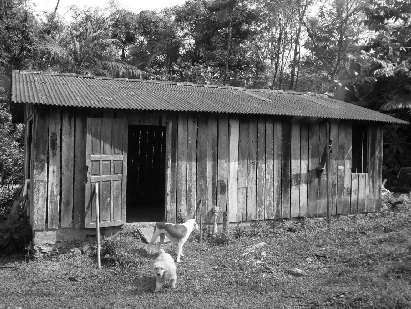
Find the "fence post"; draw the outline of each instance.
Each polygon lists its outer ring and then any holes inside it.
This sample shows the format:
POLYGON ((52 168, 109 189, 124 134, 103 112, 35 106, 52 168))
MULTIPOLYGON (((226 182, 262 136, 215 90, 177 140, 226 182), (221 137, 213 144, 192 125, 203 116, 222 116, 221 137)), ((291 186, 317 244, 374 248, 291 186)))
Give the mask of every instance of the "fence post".
POLYGON ((95 185, 96 203, 96 225, 97 243, 97 253, 98 267, 100 270, 101 266, 101 262, 100 251, 101 250, 100 245, 100 228, 99 205, 99 185, 98 181, 95 185))
POLYGON ((199 223, 200 229, 199 227, 200 231, 200 234, 199 243, 202 244, 202 214, 200 214, 199 217, 200 222, 199 223))
POLYGON ((223 230, 226 234, 228 232, 229 226, 229 212, 228 210, 223 213, 223 230))
POLYGON ((217 221, 219 209, 219 207, 214 207, 213 212, 213 237, 215 237, 217 232, 217 221))

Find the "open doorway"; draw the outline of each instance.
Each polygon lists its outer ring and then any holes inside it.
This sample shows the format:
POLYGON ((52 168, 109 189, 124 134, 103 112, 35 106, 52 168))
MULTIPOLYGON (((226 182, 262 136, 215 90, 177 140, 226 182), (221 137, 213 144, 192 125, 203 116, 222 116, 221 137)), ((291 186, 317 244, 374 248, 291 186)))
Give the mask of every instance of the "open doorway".
POLYGON ((154 222, 163 220, 165 216, 165 160, 166 136, 165 127, 157 126, 130 125, 128 129, 127 187, 127 199, 126 222, 154 222))

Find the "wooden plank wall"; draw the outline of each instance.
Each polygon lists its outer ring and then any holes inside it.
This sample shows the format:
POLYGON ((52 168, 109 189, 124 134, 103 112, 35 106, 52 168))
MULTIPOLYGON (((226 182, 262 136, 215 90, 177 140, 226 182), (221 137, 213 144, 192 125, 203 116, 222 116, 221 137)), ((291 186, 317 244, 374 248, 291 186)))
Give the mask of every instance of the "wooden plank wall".
MULTIPOLYGON (((317 167, 327 143, 326 133, 328 128, 325 123, 318 120, 306 120, 285 118, 232 116, 211 114, 192 114, 187 120, 187 124, 182 124, 179 113, 178 126, 190 126, 190 122, 197 123, 197 151, 188 149, 187 133, 177 129, 176 143, 180 159, 186 156, 180 152, 185 147, 191 154, 189 162, 196 162, 196 174, 189 177, 177 173, 177 180, 170 180, 179 183, 182 178, 187 184, 175 188, 176 192, 168 192, 169 195, 176 196, 178 208, 186 204, 187 209, 193 208, 195 200, 202 199, 201 212, 206 223, 212 221, 214 207, 219 206, 218 221, 222 221, 222 211, 229 210, 229 222, 235 222, 306 216, 325 216, 327 212, 327 198, 326 167, 319 178, 317 174, 317 167), (180 202, 178 198, 188 193, 189 188, 195 188, 195 198, 180 202), (179 192, 187 189, 187 193, 179 192)), ((347 122, 330 121, 330 138, 332 142, 332 152, 330 156, 330 214, 347 214, 365 210, 365 200, 368 190, 367 176, 363 175, 351 176, 351 124, 347 122), (356 195, 351 208, 351 194, 356 195)), ((195 139, 195 130, 187 130, 194 133, 191 139, 195 139)), ((167 124, 174 121, 167 117, 167 124)), ((175 221, 175 217, 170 217, 170 221, 175 221)), ((168 174, 173 174, 169 168, 168 174)), ((169 183, 167 188, 173 187, 169 183)))
POLYGON ((178 214, 184 219, 194 217, 197 200, 203 200, 199 210, 206 222, 212 222, 215 205, 219 207, 218 221, 222 223, 222 213, 229 210, 229 221, 234 222, 306 216, 311 217, 326 215, 326 170, 330 168, 331 215, 380 210, 381 171, 382 141, 381 126, 372 126, 369 130, 369 175, 351 174, 352 131, 350 122, 340 121, 330 122, 330 135, 332 143, 331 163, 318 178, 317 170, 324 148, 327 144, 325 124, 319 120, 296 119, 275 117, 259 117, 197 113, 153 112, 55 108, 51 109, 36 109, 33 130, 33 154, 32 175, 36 180, 33 184, 32 199, 36 204, 31 210, 33 227, 36 231, 51 228, 84 228, 84 201, 86 125, 87 117, 126 118, 129 125, 160 125, 166 128, 166 221, 176 222, 178 214), (375 200, 369 199, 370 194, 375 200))

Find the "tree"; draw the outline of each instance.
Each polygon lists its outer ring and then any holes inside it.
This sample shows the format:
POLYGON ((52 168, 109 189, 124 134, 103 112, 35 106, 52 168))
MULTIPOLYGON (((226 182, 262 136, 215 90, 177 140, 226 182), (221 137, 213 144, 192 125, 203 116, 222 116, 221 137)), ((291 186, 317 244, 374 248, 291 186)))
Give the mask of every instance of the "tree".
POLYGON ((356 59, 354 71, 356 72, 356 76, 351 80, 350 87, 349 100, 356 102, 360 104, 377 110, 380 109, 387 111, 400 109, 411 106, 403 105, 404 101, 400 98, 409 96, 408 101, 411 97, 411 41, 409 36, 411 32, 411 5, 408 1, 396 0, 377 1, 373 0, 369 0, 365 9, 365 18, 364 22, 368 27, 369 31, 362 47, 362 53, 356 59))
POLYGON ((360 23, 360 19, 364 5, 364 1, 352 0, 334 0, 331 2, 320 1, 317 16, 311 16, 305 24, 309 38, 304 45, 311 53, 305 60, 305 65, 313 66, 319 75, 324 77, 323 82, 322 91, 329 91, 335 79, 338 79, 347 74, 351 58, 353 58, 359 50, 358 43, 360 33, 363 29, 360 23))
POLYGON ((0 73, 8 72, 8 74, 14 69, 21 69, 34 63, 33 58, 33 52, 35 48, 36 41, 36 31, 38 27, 36 19, 28 8, 23 0, 0 0, 0 31, 1 35, 0 46, 0 73))
POLYGON ((202 66, 211 78, 210 82, 217 83, 235 85, 244 85, 250 74, 261 69, 257 58, 250 57, 249 48, 254 36, 254 29, 258 16, 248 1, 240 0, 217 0, 208 2, 201 0, 195 0, 193 1, 187 1, 183 6, 175 8, 176 22, 181 31, 184 43, 181 60, 185 63, 194 66, 202 66))

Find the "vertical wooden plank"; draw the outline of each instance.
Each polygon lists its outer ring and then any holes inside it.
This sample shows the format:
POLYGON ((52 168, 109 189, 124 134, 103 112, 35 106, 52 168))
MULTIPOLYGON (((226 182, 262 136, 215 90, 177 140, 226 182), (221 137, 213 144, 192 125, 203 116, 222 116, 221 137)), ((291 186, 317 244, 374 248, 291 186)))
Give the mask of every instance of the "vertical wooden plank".
POLYGON ((372 212, 373 210, 374 205, 372 204, 370 204, 369 184, 369 177, 368 173, 365 173, 365 212, 372 212))
POLYGON ((281 171, 283 155, 282 151, 283 147, 283 132, 282 134, 283 129, 281 120, 276 119, 273 124, 274 132, 273 143, 274 141, 273 150, 273 189, 274 211, 274 218, 282 218, 282 182, 281 171))
POLYGON ((197 116, 193 113, 189 113, 187 121, 187 182, 187 207, 188 217, 192 219, 195 214, 197 201, 196 191, 197 191, 196 181, 197 175, 196 177, 197 158, 196 154, 197 148, 196 150, 197 132, 197 116))
POLYGON ((309 168, 309 150, 308 146, 309 136, 309 128, 307 122, 300 122, 300 136, 301 158, 301 168, 300 191, 300 207, 299 216, 307 216, 308 206, 308 190, 309 168))
MULTIPOLYGON (((112 185, 113 189, 112 199, 113 205, 120 205, 120 204, 125 202, 122 197, 122 186, 121 181, 115 180, 114 180, 112 185)), ((113 220, 115 221, 122 220, 122 212, 120 207, 114 207, 113 212, 113 220)))
POLYGON ((351 173, 351 180, 352 178, 351 184, 352 182, 351 189, 352 190, 351 197, 351 213, 354 214, 358 212, 358 202, 359 184, 359 174, 357 173, 351 173))
POLYGON ((329 178, 330 202, 329 200, 330 206, 330 214, 334 216, 337 212, 337 188, 338 166, 338 149, 339 145, 338 138, 339 135, 338 130, 339 126, 338 125, 338 121, 334 120, 330 120, 330 138, 332 141, 332 151, 330 154, 330 171, 329 178))
MULTIPOLYGON (((127 121, 121 121, 120 128, 121 128, 120 132, 122 132, 122 147, 121 152, 123 155, 123 171, 122 169, 123 176, 122 174, 121 188, 118 188, 118 190, 121 190, 121 198, 122 202, 121 207, 121 221, 123 224, 126 223, 126 214, 127 198, 126 193, 127 193, 126 189, 127 187, 128 153, 128 125, 127 121)), ((116 220, 120 218, 115 215, 114 216, 114 220, 116 220)), ((114 199, 113 197, 113 201, 114 203, 114 199)), ((116 128, 115 125, 114 128, 116 128)))
POLYGON ((301 142, 300 135, 300 121, 293 121, 291 125, 291 212, 290 216, 293 218, 299 216, 300 210, 300 194, 301 172, 301 150, 300 146, 301 142))
MULTIPOLYGON (((33 168, 33 144, 32 139, 33 141, 33 118, 26 122, 25 129, 25 162, 24 160, 25 173, 24 171, 25 180, 29 179, 32 184, 33 182, 32 176, 33 168)), ((31 220, 32 216, 32 207, 33 201, 31 200, 32 196, 31 191, 32 193, 32 186, 29 186, 27 194, 28 202, 28 206, 26 210, 26 214, 31 220)), ((31 225, 33 223, 30 221, 31 225)))
POLYGON ((186 222, 187 218, 187 177, 187 113, 183 112, 178 113, 177 144, 177 208, 177 212, 186 222))
POLYGON ((247 219, 246 214, 247 192, 247 166, 249 147, 249 140, 248 119, 242 118, 240 121, 239 151, 238 160, 239 160, 238 169, 238 203, 237 222, 244 221, 247 219))
POLYGON ((257 200, 256 192, 257 186, 256 178, 257 158, 257 118, 253 117, 249 119, 249 151, 248 156, 247 179, 247 215, 247 221, 256 220, 257 204, 256 206, 257 200))
POLYGON ((206 222, 212 222, 213 214, 213 209, 217 204, 217 118, 216 114, 210 114, 208 117, 208 123, 207 127, 208 129, 207 152, 207 209, 206 222))
POLYGON ((100 181, 99 193, 100 211, 100 218, 101 222, 110 221, 111 217, 112 194, 111 189, 111 181, 100 181))
POLYGON ((365 191, 366 187, 365 183, 366 179, 365 177, 365 173, 359 173, 358 182, 358 212, 361 213, 365 212, 365 197, 366 199, 365 191))
POLYGON ((200 206, 199 214, 201 213, 203 218, 205 218, 207 207, 208 200, 207 197, 207 135, 207 118, 206 114, 200 114, 198 118, 197 157, 197 199, 201 199, 202 203, 200 206))
POLYGON ((367 134, 368 136, 367 146, 368 152, 367 150, 367 155, 369 159, 367 169, 369 177, 368 178, 369 183, 368 187, 369 191, 368 203, 368 211, 375 211, 376 198, 375 194, 375 190, 376 166, 377 166, 376 159, 376 131, 374 125, 369 125, 367 134))
MULTIPOLYGON (((266 188, 266 119, 262 117, 259 117, 257 127, 257 189, 256 193, 257 201, 257 211, 255 219, 260 220, 265 220, 265 208, 266 196, 265 192, 266 188)), ((271 152, 272 150, 272 144, 271 146, 271 152)))
POLYGON ((61 125, 61 112, 60 108, 50 108, 50 112, 49 133, 49 155, 48 186, 48 229, 55 229, 59 228, 60 194, 60 169, 61 141, 60 137, 61 125))
POLYGON ((90 124, 90 126, 91 126, 87 132, 91 132, 90 138, 90 142, 87 144, 90 144, 91 149, 90 150, 90 154, 94 154, 98 155, 103 153, 101 152, 102 148, 101 135, 100 129, 102 126, 101 119, 98 119, 94 126, 90 124))
POLYGON ((352 190, 351 189, 352 179, 351 175, 352 159, 352 130, 351 123, 346 123, 345 138, 345 154, 344 159, 345 163, 344 186, 344 191, 343 214, 348 214, 352 211, 350 209, 351 207, 351 194, 352 190))
MULTIPOLYGON (((349 212, 344 213, 344 194, 345 196, 344 188, 345 166, 346 141, 345 133, 346 131, 346 126, 344 122, 340 122, 338 126, 338 148, 337 152, 333 155, 337 157, 337 199, 336 197, 337 203, 337 207, 336 214, 340 215, 341 214, 348 214, 349 212)), ((334 145, 334 140, 333 143, 334 145)))
POLYGON ((75 124, 74 145, 74 186, 73 207, 73 216, 74 228, 77 229, 84 228, 85 212, 85 184, 87 179, 86 154, 86 147, 87 123, 86 116, 82 110, 78 109, 76 112, 75 124))
POLYGON ((275 215, 274 202, 274 123, 272 118, 268 118, 266 121, 266 138, 265 142, 266 150, 266 155, 265 162, 266 160, 265 177, 264 202, 265 202, 264 215, 264 219, 274 219, 275 215))
POLYGON ((62 111, 62 141, 61 145, 62 159, 62 170, 61 181, 62 183, 61 188, 62 192, 61 205, 61 228, 69 228, 73 227, 73 207, 74 189, 73 185, 75 164, 74 157, 75 152, 74 133, 75 128, 74 123, 74 110, 70 109, 67 109, 62 111))
POLYGON ((228 200, 229 222, 237 222, 238 204, 237 193, 238 189, 238 185, 237 181, 239 161, 238 159, 239 143, 239 118, 230 117, 229 122, 229 170, 228 193, 228 200))
POLYGON ((228 193, 228 179, 229 171, 228 167, 229 149, 229 138, 228 115, 219 115, 218 120, 218 164, 217 171, 218 169, 217 188, 217 205, 219 209, 218 222, 223 223, 223 212, 227 211, 228 193))
POLYGON ((111 154, 112 152, 111 146, 112 144, 112 129, 111 125, 112 123, 112 119, 110 118, 103 118, 101 128, 96 128, 101 130, 101 154, 111 154))
MULTIPOLYGON (((91 180, 92 166, 91 155, 97 155, 101 154, 101 135, 100 131, 101 123, 101 119, 96 119, 92 121, 89 118, 86 123, 87 136, 86 139, 86 156, 87 176, 87 180, 85 192, 86 199, 85 204, 85 227, 96 221, 96 194, 95 196, 96 189, 96 185, 101 185, 98 181, 96 182, 91 180)), ((101 167, 99 164, 98 171, 94 171, 92 172, 99 174, 101 173, 101 167)))
MULTIPOLYGON (((327 214, 327 179, 326 174, 330 167, 325 164, 323 172, 319 180, 319 193, 318 200, 317 217, 325 217, 327 214)), ((321 122, 319 130, 319 142, 320 160, 325 154, 325 149, 328 144, 327 135, 327 125, 321 122)))
POLYGON ((317 209, 319 186, 319 180, 317 176, 317 167, 319 163, 320 158, 319 141, 319 125, 316 121, 315 123, 309 123, 309 161, 308 194, 308 204, 307 215, 310 217, 315 217, 317 214, 317 209))
POLYGON ((47 177, 48 163, 47 159, 48 145, 48 136, 49 122, 48 111, 38 108, 35 111, 34 121, 33 150, 33 168, 32 179, 34 180, 32 184, 32 199, 31 197, 32 205, 32 224, 33 230, 44 230, 45 228, 47 203, 47 177))
POLYGON ((376 151, 377 157, 376 159, 377 165, 376 180, 375 178, 376 183, 374 187, 374 191, 376 199, 375 207, 375 211, 381 211, 382 205, 382 174, 383 152, 383 126, 378 124, 377 129, 377 147, 376 151))
POLYGON ((176 221, 176 164, 177 124, 177 115, 174 113, 169 113, 167 117, 166 136, 166 199, 167 203, 166 206, 166 210, 168 215, 166 219, 169 222, 175 223, 176 221))
POLYGON ((282 218, 291 218, 291 146, 292 128, 292 124, 290 119, 286 119, 281 123, 283 124, 282 139, 282 163, 281 167, 282 175, 281 187, 282 193, 282 218))

